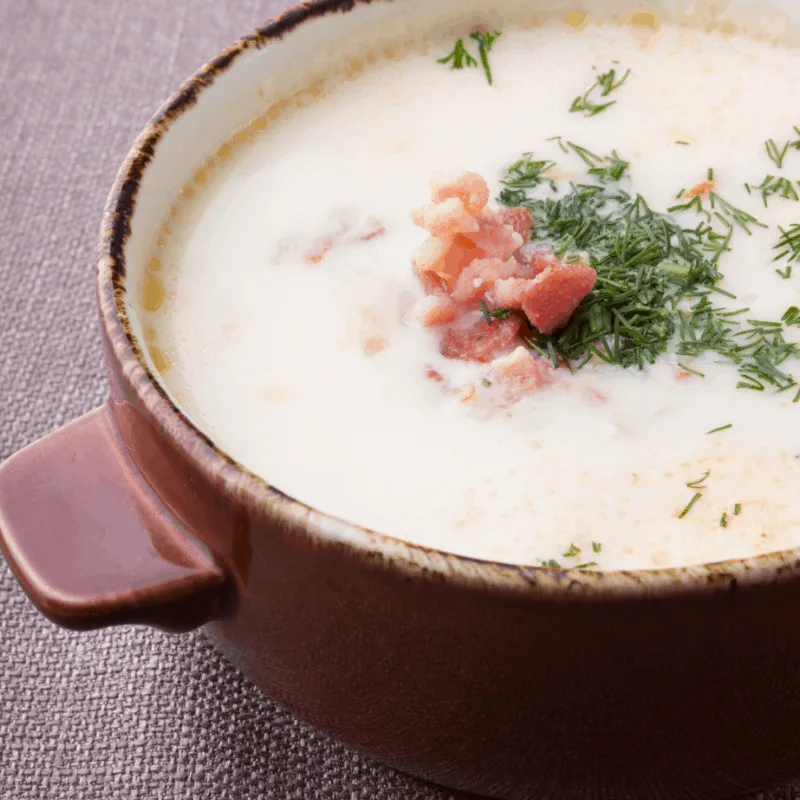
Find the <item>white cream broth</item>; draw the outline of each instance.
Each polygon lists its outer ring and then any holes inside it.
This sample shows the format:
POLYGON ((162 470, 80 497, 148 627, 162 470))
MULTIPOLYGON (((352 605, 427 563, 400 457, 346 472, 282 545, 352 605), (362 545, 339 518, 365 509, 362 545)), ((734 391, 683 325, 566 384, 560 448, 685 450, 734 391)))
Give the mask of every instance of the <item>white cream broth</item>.
POLYGON ((800 544, 800 403, 793 405, 794 389, 782 394, 736 389, 737 368, 702 358, 691 365, 706 376, 680 379, 674 355, 643 371, 592 364, 501 412, 491 414, 426 377, 431 366, 460 389, 475 385, 479 394, 487 366, 447 360, 439 354, 436 334, 403 321, 403 314, 422 293, 411 271, 411 252, 426 236, 410 222, 409 211, 427 201, 433 173, 470 170, 485 176, 495 197, 505 168, 526 150, 558 162, 560 173, 583 179, 585 167, 548 138, 561 135, 602 154, 615 149, 631 163, 632 187, 658 209, 672 205, 679 188, 697 185, 714 166, 720 193, 771 226, 749 237, 739 231, 721 264, 731 307, 750 306, 747 318, 778 319, 798 298, 798 279, 781 280, 771 262, 778 226, 800 221, 800 203, 774 197, 767 208, 742 187, 772 173, 800 180, 800 152, 790 152, 781 174, 763 152, 765 139, 794 139, 800 54, 762 42, 664 27, 657 34, 621 27, 551 25, 527 30, 505 30, 490 54, 494 86, 476 69, 452 70, 435 62, 452 48, 452 40, 436 42, 400 60, 377 63, 356 79, 341 82, 317 102, 288 112, 216 170, 206 190, 183 209, 159 255, 167 297, 155 313, 144 313, 166 386, 196 424, 236 460, 283 491, 322 511, 411 542, 479 558, 535 565, 553 558, 566 567, 594 561, 603 569, 667 567, 750 556, 800 544), (592 118, 569 112, 571 101, 616 61, 632 75, 613 95, 616 105, 592 118), (347 218, 356 234, 380 222, 386 234, 332 247, 317 264, 306 260, 317 239, 335 230, 347 218), (686 517, 678 517, 697 490, 686 485, 710 470, 700 497, 686 517), (370 356, 375 339, 387 345, 370 356), (582 552, 564 557, 572 543, 582 552))

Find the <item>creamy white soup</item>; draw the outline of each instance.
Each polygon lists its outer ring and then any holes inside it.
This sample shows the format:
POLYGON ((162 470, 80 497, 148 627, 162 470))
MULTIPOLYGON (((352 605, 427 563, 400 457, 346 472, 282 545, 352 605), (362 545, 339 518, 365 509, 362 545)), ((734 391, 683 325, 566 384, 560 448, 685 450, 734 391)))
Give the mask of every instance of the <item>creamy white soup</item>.
POLYGON ((156 242, 140 297, 151 357, 169 391, 194 422, 234 459, 293 497, 329 514, 408 541, 472 557, 535 565, 611 569, 667 567, 750 556, 800 544, 800 404, 796 380, 800 291, 800 135, 797 102, 800 52, 754 39, 661 26, 657 29, 563 23, 502 31, 500 37, 452 39, 431 39, 398 59, 380 59, 258 119, 199 170, 156 242), (521 327, 512 345, 481 362, 446 355, 442 343, 447 327, 424 327, 418 313, 427 293, 412 263, 429 236, 411 214, 431 201, 431 182, 469 170, 488 182, 492 214, 509 204, 532 209, 534 247, 565 263, 590 265, 598 282, 575 312, 573 333, 538 331, 519 310, 499 307, 490 294, 469 300, 475 319, 493 331, 513 317, 521 327), (497 388, 495 359, 516 353, 546 366, 549 379, 509 401, 497 388), (609 314, 603 338, 585 310, 591 305, 609 314))

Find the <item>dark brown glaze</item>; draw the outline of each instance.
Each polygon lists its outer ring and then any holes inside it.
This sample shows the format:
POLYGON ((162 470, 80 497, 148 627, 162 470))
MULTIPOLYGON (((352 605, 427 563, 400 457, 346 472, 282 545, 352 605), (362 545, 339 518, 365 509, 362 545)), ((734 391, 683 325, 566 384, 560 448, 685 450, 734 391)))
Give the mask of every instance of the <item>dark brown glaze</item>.
MULTIPOLYGON (((684 569, 603 573, 555 570, 482 562, 412 546, 316 512, 270 486, 229 459, 178 410, 149 371, 129 325, 125 305, 125 249, 141 176, 172 122, 196 101, 197 95, 249 47, 260 47, 316 17, 357 7, 351 1, 302 5, 226 50, 180 89, 143 133, 118 175, 104 217, 98 259, 98 293, 111 386, 110 415, 131 467, 159 501, 167 541, 185 542, 188 531, 236 590, 226 606, 217 598, 211 636, 271 695, 310 722, 371 755, 414 774, 475 793, 510 800, 566 798, 716 798, 744 793, 800 774, 796 753, 800 735, 800 628, 794 619, 800 598, 800 552, 789 551, 755 559, 684 569)), ((92 575, 79 577, 79 560, 64 553, 52 575, 91 595, 97 588, 92 575)), ((137 573, 133 565, 116 573, 109 590, 120 593, 137 573)), ((46 611, 46 585, 29 578, 26 589, 46 611)), ((107 611, 106 597, 98 593, 93 608, 107 611)), ((198 622, 210 612, 200 596, 198 622)), ((0 496, 0 514, 9 506, 9 493, 0 496)), ((22 502, 12 500, 28 530, 22 502)), ((162 622, 153 614, 137 621, 162 622)))

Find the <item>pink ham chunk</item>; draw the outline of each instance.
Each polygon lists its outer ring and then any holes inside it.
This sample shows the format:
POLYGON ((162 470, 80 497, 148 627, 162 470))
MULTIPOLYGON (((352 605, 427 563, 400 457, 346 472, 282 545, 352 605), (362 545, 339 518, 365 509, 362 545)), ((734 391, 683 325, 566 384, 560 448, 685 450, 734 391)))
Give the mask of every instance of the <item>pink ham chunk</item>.
POLYGON ((452 179, 437 180, 432 182, 432 199, 436 204, 451 198, 456 198, 460 200, 467 212, 473 216, 477 216, 484 210, 489 198, 489 189, 484 179, 479 174, 466 172, 452 179))
POLYGON ((518 318, 494 319, 489 324, 481 315, 467 314, 444 333, 439 350, 445 357, 470 361, 489 362, 508 351, 516 342, 521 323, 518 318))
POLYGON ((523 244, 530 240, 533 229, 533 221, 531 213, 529 209, 524 207, 510 207, 501 209, 497 214, 498 218, 502 224, 510 226, 522 238, 523 244))
POLYGON ((492 364, 489 384, 497 383, 502 390, 503 402, 512 403, 553 378, 554 369, 548 362, 524 347, 519 333, 525 317, 539 332, 551 335, 565 326, 582 300, 596 286, 596 271, 584 263, 564 263, 542 244, 530 240, 535 226, 530 210, 524 207, 493 209, 488 206, 489 189, 485 181, 475 173, 465 173, 452 181, 433 184, 431 203, 411 215, 415 223, 426 230, 430 237, 413 253, 412 265, 428 297, 418 303, 412 316, 424 326, 441 328, 440 353, 448 358, 492 364), (511 312, 491 316, 493 310, 511 312))
POLYGON ((512 259, 491 258, 487 259, 476 259, 462 271, 457 280, 452 296, 454 301, 459 304, 476 303, 485 296, 498 279, 510 278, 518 268, 517 262, 512 259))
POLYGON ((456 304, 449 296, 440 294, 431 294, 419 301, 412 310, 412 318, 417 319, 424 327, 439 327, 449 324, 456 319, 458 308, 456 304))
POLYGON ((476 257, 498 257, 506 260, 521 247, 525 241, 512 225, 506 223, 501 219, 501 214, 486 208, 477 221, 478 225, 478 232, 465 232, 464 236, 481 252, 476 257))
POLYGON ((595 285, 597 277, 596 271, 587 265, 579 262, 548 268, 534 279, 522 303, 522 308, 531 323, 542 333, 551 334, 563 328, 568 322, 583 298, 591 292, 595 285))
POLYGON ((493 361, 488 376, 489 383, 501 390, 506 403, 512 404, 518 402, 526 395, 534 391, 552 380, 554 370, 550 363, 544 359, 535 355, 525 347, 519 346, 511 353, 493 361))

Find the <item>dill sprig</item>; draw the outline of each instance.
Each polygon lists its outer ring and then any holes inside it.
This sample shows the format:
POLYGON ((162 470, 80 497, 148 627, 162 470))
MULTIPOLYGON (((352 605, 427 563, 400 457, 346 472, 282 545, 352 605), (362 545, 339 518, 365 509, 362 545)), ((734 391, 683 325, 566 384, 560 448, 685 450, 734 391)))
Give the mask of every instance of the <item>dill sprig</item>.
POLYGON ((507 168, 507 177, 500 181, 503 185, 512 189, 527 189, 536 188, 543 183, 547 183, 555 193, 556 189, 555 181, 546 175, 549 170, 556 166, 555 162, 544 160, 533 160, 533 153, 523 153, 521 158, 507 168))
MULTIPOLYGON (((753 190, 761 192, 763 202, 765 207, 768 207, 768 202, 770 197, 777 196, 787 200, 800 201, 800 197, 795 187, 794 182, 784 177, 778 177, 768 174, 759 186, 752 186, 748 183, 745 183, 745 187, 749 195, 753 190)), ((800 187, 800 180, 796 183, 800 187)))
POLYGON ((682 510, 678 516, 679 519, 683 519, 691 510, 694 506, 703 496, 701 492, 696 492, 685 508, 682 510))
POLYGON ((727 424, 707 431, 707 435, 709 435, 729 429, 733 427, 733 423, 727 424))
POLYGON ((768 156, 775 164, 778 169, 782 169, 784 160, 790 148, 790 143, 786 142, 780 149, 774 140, 775 139, 770 139, 765 142, 765 148, 768 156))
MULTIPOLYGON (((765 148, 768 156, 775 164, 778 169, 782 169, 786 157, 790 149, 792 149, 800 151, 800 138, 798 140, 785 142, 782 148, 778 146, 774 139, 770 139, 765 142, 765 148)), ((800 128, 794 125, 794 132, 800 137, 800 128)))
POLYGON ((773 249, 781 251, 772 260, 777 261, 785 258, 790 264, 796 261, 800 261, 800 224, 793 224, 787 230, 779 226, 780 237, 773 249))
POLYGON ((467 67, 477 67, 477 60, 467 51, 462 38, 459 38, 450 54, 442 58, 437 60, 437 63, 445 65, 449 63, 452 69, 461 69, 467 67))
POLYGON ((488 54, 497 38, 502 34, 497 31, 484 33, 480 31, 475 31, 469 35, 478 45, 479 53, 479 57, 489 85, 492 85, 493 81, 492 75, 488 59, 488 54))
POLYGON ((486 32, 476 30, 468 36, 478 44, 478 59, 471 55, 465 46, 463 38, 458 38, 452 51, 446 56, 436 61, 442 65, 450 64, 452 69, 457 69, 477 67, 479 61, 487 79, 488 84, 492 86, 493 78, 488 59, 488 54, 497 38, 502 34, 498 31, 486 32))
MULTIPOLYGON (((549 336, 532 329, 526 336, 529 345, 559 368, 562 363, 578 370, 591 361, 643 369, 670 350, 683 359, 715 354, 734 364, 739 372, 738 388, 763 392, 768 386, 781 392, 797 384, 792 375, 780 368, 789 359, 800 355, 799 346, 784 339, 782 322, 741 320, 747 309, 733 309, 714 302, 716 296, 736 299, 720 285, 723 278, 719 265, 739 229, 751 234, 751 226, 763 224, 710 189, 707 198, 695 197, 687 206, 673 207, 671 211, 700 211, 701 219, 691 228, 672 214, 653 210, 641 195, 629 192, 624 185, 628 165, 616 152, 605 158, 574 143, 555 138, 562 150, 576 155, 587 166, 587 183, 570 183, 567 191, 556 197, 541 196, 543 166, 528 155, 511 167, 498 199, 503 205, 529 207, 535 222, 532 239, 549 245, 557 257, 567 260, 584 259, 597 271, 596 287, 579 305, 566 327, 549 336), (529 179, 525 163, 533 164, 529 179)), ((780 257, 800 258, 800 224, 782 233, 780 257)), ((714 182, 714 171, 708 170, 709 182, 714 182)))
POLYGON ((591 99, 591 94, 599 92, 599 98, 605 98, 623 85, 631 73, 629 68, 622 77, 618 79, 616 70, 612 67, 608 72, 600 74, 595 81, 584 94, 575 98, 570 108, 570 112, 580 112, 590 117, 598 114, 615 104, 616 100, 603 103, 598 103, 591 99))

